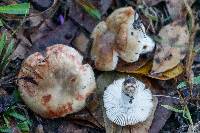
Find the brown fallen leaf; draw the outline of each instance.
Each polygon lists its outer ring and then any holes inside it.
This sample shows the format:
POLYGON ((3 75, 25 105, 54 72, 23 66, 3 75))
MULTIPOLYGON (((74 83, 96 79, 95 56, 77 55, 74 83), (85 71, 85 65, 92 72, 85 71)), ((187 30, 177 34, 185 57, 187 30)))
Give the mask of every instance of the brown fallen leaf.
POLYGON ((35 133, 44 133, 44 130, 42 125, 40 123, 35 129, 35 133))
POLYGON ((72 123, 68 123, 64 122, 66 123, 63 122, 58 128, 57 133, 88 133, 89 131, 90 130, 84 127, 79 126, 72 123))
POLYGON ((120 59, 118 62, 117 66, 116 71, 122 72, 135 73, 133 72, 137 70, 146 64, 148 62, 150 62, 148 61, 152 59, 150 58, 144 58, 140 57, 140 58, 137 62, 129 63, 126 62, 120 59))
POLYGON ((163 80, 168 80, 173 78, 181 74, 184 70, 184 66, 181 64, 179 64, 173 68, 169 70, 162 73, 157 74, 153 74, 152 76, 151 71, 151 70, 153 63, 152 65, 152 60, 149 61, 144 65, 137 69, 136 69, 133 67, 134 65, 130 67, 128 66, 127 65, 127 69, 123 68, 118 68, 117 71, 122 72, 128 73, 131 74, 131 73, 133 74, 137 74, 142 75, 156 79, 163 80))
POLYGON ((41 21, 43 21, 45 20, 41 17, 43 16, 37 15, 37 16, 32 13, 30 13, 30 17, 26 18, 24 24, 23 23, 23 28, 28 29, 38 26, 43 22, 41 21))
POLYGON ((41 52, 42 51, 46 49, 46 47, 56 44, 64 44, 69 45, 73 39, 78 28, 72 21, 69 20, 64 23, 64 24, 57 27, 52 31, 48 32, 48 33, 43 35, 42 37, 38 39, 33 42, 33 46, 30 52, 28 53, 33 53, 37 51, 41 52))
POLYGON ((113 1, 114 0, 102 0, 100 1, 101 7, 101 12, 102 14, 106 14, 107 11, 110 7, 113 1))
POLYGON ((186 24, 184 20, 177 20, 172 23, 168 25, 165 26, 160 30, 159 35, 161 38, 160 44, 157 44, 156 50, 155 52, 152 70, 151 74, 152 73, 159 73, 164 72, 170 69, 171 69, 180 63, 180 61, 184 58, 186 54, 187 46, 189 39, 189 32, 186 24))
POLYGON ((93 29, 97 23, 97 21, 95 19, 85 12, 83 10, 80 5, 79 5, 73 0, 68 0, 68 4, 70 8, 69 9, 69 14, 68 14, 71 19, 72 19, 83 28, 90 32, 92 32, 93 29))
POLYGON ((10 60, 14 60, 18 58, 20 59, 24 59, 27 52, 27 47, 25 46, 24 45, 22 41, 20 44, 18 44, 16 48, 12 54, 10 58, 12 59, 10 60))
POLYGON ((87 57, 87 55, 89 51, 88 51, 90 46, 89 41, 90 41, 88 37, 82 32, 80 32, 75 38, 72 43, 73 46, 80 52, 82 53, 80 54, 86 55, 87 57))
MULTIPOLYGON (((165 2, 169 13, 172 19, 173 20, 186 16, 187 12, 185 7, 184 2, 183 0, 144 0, 142 1, 140 0, 137 1, 138 4, 142 4, 142 2, 144 1, 146 5, 148 6, 152 6, 156 5, 161 2, 163 1, 165 2)), ((192 6, 192 4, 196 1, 194 0, 186 0, 186 2, 190 5, 188 6, 192 6)))
POLYGON ((175 102, 173 98, 159 97, 158 98, 158 106, 155 112, 154 118, 150 129, 149 132, 150 133, 159 133, 160 131, 163 127, 170 116, 171 116, 172 112, 169 110, 161 106, 162 105, 167 105, 174 106, 172 105, 177 104, 176 101, 175 102))
POLYGON ((79 112, 71 115, 68 115, 67 118, 74 121, 76 123, 80 125, 94 128, 98 128, 103 130, 104 125, 102 113, 101 106, 99 106, 100 103, 99 102, 101 98, 101 96, 96 96, 98 95, 94 94, 87 100, 87 103, 86 108, 79 112))

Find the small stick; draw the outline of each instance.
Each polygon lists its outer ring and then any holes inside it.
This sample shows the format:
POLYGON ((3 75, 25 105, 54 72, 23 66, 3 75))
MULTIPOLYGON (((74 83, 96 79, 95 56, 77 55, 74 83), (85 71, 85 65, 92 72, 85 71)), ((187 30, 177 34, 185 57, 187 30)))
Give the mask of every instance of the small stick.
POLYGON ((192 88, 193 90, 192 79, 191 75, 192 71, 192 66, 194 59, 195 54, 194 53, 194 40, 197 29, 197 24, 196 26, 195 21, 191 8, 186 1, 187 0, 184 0, 185 7, 186 7, 189 14, 191 18, 191 28, 188 47, 188 53, 186 59, 186 66, 185 70, 186 72, 187 82, 189 86, 190 93, 190 97, 192 97, 192 88))

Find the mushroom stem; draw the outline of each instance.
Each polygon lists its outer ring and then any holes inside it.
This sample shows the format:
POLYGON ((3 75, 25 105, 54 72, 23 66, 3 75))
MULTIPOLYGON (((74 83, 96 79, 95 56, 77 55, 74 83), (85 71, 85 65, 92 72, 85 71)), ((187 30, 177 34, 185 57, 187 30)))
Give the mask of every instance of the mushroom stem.
POLYGON ((129 77, 125 79, 122 86, 122 91, 121 96, 123 104, 124 103, 128 101, 129 101, 130 105, 132 103, 132 99, 133 100, 136 93, 136 89, 134 85, 136 83, 136 79, 132 77, 129 77))

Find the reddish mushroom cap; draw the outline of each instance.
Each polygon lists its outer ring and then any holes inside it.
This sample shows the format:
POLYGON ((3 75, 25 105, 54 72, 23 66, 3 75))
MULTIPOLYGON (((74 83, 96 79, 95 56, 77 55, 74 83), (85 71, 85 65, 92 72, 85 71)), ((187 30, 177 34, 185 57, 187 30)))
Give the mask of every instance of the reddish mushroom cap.
POLYGON ((68 114, 81 110, 85 105, 85 101, 88 96, 96 87, 95 79, 93 71, 90 65, 86 64, 83 65, 82 62, 83 58, 74 48, 60 44, 56 44, 58 45, 51 46, 47 48, 44 55, 41 53, 37 52, 29 56, 23 63, 20 71, 17 77, 22 80, 18 80, 19 90, 24 101, 35 113, 39 114, 44 117, 49 118, 53 118, 62 117, 68 114), (30 78, 34 79, 31 82, 30 78))

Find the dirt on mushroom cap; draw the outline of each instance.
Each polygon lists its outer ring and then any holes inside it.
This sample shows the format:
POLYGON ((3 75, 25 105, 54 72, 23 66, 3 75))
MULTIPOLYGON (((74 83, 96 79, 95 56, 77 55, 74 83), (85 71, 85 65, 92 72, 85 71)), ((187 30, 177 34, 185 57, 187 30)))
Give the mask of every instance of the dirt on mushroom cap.
POLYGON ((18 76, 19 78, 26 77, 31 77, 35 82, 30 82, 26 80, 19 80, 18 84, 19 86, 19 90, 24 101, 32 110, 43 117, 52 118, 62 117, 68 114, 81 110, 85 105, 85 101, 87 97, 96 87, 94 75, 92 68, 88 64, 82 65, 82 56, 74 49, 70 47, 60 44, 58 44, 47 48, 45 54, 47 55, 43 55, 40 53, 35 53, 29 56, 24 62, 18 76))

